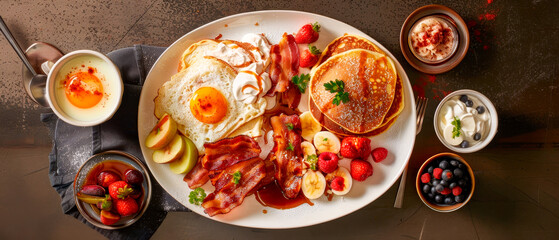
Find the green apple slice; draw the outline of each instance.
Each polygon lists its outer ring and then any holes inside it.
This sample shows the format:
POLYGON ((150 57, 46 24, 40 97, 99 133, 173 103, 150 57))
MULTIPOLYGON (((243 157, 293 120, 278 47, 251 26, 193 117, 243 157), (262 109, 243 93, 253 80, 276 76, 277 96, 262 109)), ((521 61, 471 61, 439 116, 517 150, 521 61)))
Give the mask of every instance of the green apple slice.
POLYGON ((186 143, 186 147, 185 151, 180 159, 176 161, 170 162, 169 166, 171 170, 172 171, 177 174, 183 174, 187 173, 192 170, 193 166, 194 167, 198 160, 198 151, 195 144, 188 138, 187 137, 183 137, 183 138, 186 143))

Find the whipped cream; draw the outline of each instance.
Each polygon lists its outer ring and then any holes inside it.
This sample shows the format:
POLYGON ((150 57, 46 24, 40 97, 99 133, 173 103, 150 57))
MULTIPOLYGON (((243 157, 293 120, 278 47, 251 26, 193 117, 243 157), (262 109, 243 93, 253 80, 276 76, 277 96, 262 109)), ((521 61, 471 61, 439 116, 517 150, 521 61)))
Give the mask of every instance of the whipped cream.
POLYGON ((433 61, 441 61, 446 59, 452 55, 457 47, 458 37, 454 30, 448 22, 447 20, 437 17, 426 17, 415 24, 410 34, 410 43, 412 51, 422 60, 433 61))
POLYGON ((485 107, 477 98, 463 95, 464 96, 456 96, 451 98, 442 106, 438 116, 439 126, 439 130, 445 141, 451 145, 456 146, 472 146, 485 139, 490 129, 490 115, 485 107), (456 125, 451 123, 456 119, 460 120, 460 132, 459 136, 454 136, 453 131, 456 125), (469 108, 466 103, 464 102, 471 101, 471 105, 469 108), (465 141, 468 143, 463 143, 465 141))
POLYGON ((233 82, 233 94, 234 98, 238 101, 242 101, 247 104, 254 103, 258 98, 262 98, 267 92, 271 87, 271 81, 268 73, 264 72, 258 73, 257 68, 257 64, 253 63, 239 72, 233 82))
POLYGON ((231 42, 226 43, 224 42, 220 42, 213 51, 208 52, 206 55, 215 57, 226 62, 236 69, 245 65, 253 61, 253 60, 249 52, 244 49, 235 43, 231 42))

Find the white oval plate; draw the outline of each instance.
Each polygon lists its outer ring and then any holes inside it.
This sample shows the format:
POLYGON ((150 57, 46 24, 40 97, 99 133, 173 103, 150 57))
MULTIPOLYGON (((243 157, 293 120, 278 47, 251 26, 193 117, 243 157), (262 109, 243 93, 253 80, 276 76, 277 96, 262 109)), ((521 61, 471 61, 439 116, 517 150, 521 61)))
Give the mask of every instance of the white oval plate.
MULTIPOLYGON (((387 132, 372 138, 373 147, 386 147, 389 152, 388 158, 380 163, 375 163, 369 158, 373 165, 374 175, 363 182, 354 182, 352 190, 344 197, 336 196, 330 201, 323 197, 313 201, 315 206, 303 205, 289 210, 279 210, 263 206, 256 201, 254 195, 248 196, 242 204, 227 214, 210 217, 214 220, 230 224, 247 227, 276 229, 302 227, 321 223, 341 217, 360 209, 378 198, 390 188, 400 176, 409 159, 414 145, 416 129, 415 125, 416 119, 415 104, 409 80, 402 67, 390 52, 375 40, 352 26, 328 17, 304 12, 275 10, 244 13, 227 17, 211 22, 188 33, 176 41, 160 56, 148 75, 141 93, 138 116, 138 134, 143 155, 154 177, 171 196, 193 211, 203 216, 208 217, 203 208, 189 203, 188 196, 190 190, 183 180, 184 175, 173 174, 166 164, 158 164, 152 161, 152 151, 144 146, 145 138, 157 122, 154 113, 154 99, 160 86, 171 78, 177 71, 179 60, 183 52, 193 43, 203 39, 214 38, 222 33, 222 39, 240 40, 245 33, 264 33, 273 44, 277 44, 284 32, 294 33, 306 23, 319 22, 322 26, 319 40, 313 44, 322 49, 334 39, 346 33, 362 36, 374 42, 393 59, 404 84, 405 108, 395 123, 387 132), (264 208, 268 213, 263 213, 264 208)), ((213 187, 209 183, 204 186, 207 193, 213 192, 213 187)), ((349 159, 344 159, 339 163, 349 169, 349 159)))

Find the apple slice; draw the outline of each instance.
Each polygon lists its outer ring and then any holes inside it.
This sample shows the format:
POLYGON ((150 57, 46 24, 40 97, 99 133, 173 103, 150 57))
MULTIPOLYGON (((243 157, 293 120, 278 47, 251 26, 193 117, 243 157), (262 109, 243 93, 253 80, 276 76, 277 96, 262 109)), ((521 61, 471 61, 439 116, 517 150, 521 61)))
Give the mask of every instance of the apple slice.
POLYGON ((100 214, 100 218, 101 222, 105 225, 112 225, 119 221, 120 219, 120 215, 113 213, 109 211, 102 210, 100 214))
POLYGON ((183 137, 183 138, 186 143, 186 148, 182 156, 179 160, 174 161, 169 164, 170 170, 177 174, 182 174, 187 173, 194 167, 198 160, 198 151, 196 146, 189 138, 183 137))
POLYGON ((164 114, 162 118, 158 122, 157 124, 149 134, 146 139, 145 144, 148 148, 156 150, 164 147, 170 143, 177 134, 177 124, 168 114, 164 114))
POLYGON ((155 150, 152 156, 153 157, 153 161, 157 163, 169 163, 180 158, 185 150, 186 146, 184 139, 182 138, 180 134, 176 134, 172 141, 166 146, 164 148, 157 150, 155 150))

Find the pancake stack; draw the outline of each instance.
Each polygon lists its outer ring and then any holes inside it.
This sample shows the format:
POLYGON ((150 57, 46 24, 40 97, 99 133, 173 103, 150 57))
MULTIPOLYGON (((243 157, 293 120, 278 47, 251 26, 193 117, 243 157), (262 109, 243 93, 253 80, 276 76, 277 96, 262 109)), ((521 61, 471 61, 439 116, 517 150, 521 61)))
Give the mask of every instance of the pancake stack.
POLYGON ((382 133, 390 128, 404 108, 403 86, 401 79, 398 75, 393 61, 379 48, 367 39, 352 35, 344 35, 331 42, 322 53, 318 62, 311 71, 309 107, 313 116, 323 127, 336 134, 343 136, 374 136, 382 133), (345 86, 343 90, 349 94, 349 101, 338 105, 333 104, 332 99, 337 95, 326 90, 323 84, 337 79, 343 81, 345 86))

